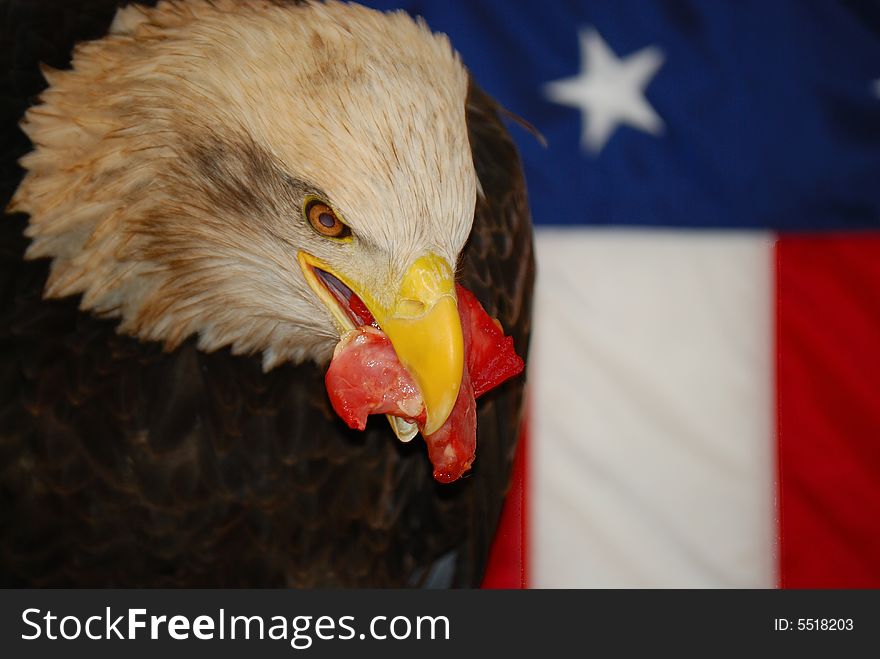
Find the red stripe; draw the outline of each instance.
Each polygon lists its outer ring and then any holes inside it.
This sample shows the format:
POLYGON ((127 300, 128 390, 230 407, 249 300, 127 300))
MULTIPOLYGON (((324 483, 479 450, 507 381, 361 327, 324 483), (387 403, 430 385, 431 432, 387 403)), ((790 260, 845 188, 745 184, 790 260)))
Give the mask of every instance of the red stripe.
POLYGON ((782 237, 777 244, 777 345, 780 553, 780 586, 791 588, 880 588, 880 237, 873 235, 782 237))
POLYGON ((523 422, 513 467, 511 487, 504 505, 495 538, 491 549, 482 587, 490 589, 516 589, 528 587, 527 540, 527 501, 528 415, 523 422))

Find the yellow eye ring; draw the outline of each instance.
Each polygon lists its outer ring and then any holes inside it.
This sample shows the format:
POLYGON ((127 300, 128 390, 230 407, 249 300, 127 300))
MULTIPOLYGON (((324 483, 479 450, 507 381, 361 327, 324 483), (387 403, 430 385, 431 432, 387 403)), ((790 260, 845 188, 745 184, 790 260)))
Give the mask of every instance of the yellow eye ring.
POLYGON ((314 230, 321 235, 328 238, 341 239, 347 238, 351 236, 351 229, 341 221, 331 207, 324 202, 318 199, 312 199, 307 202, 305 206, 304 213, 307 219, 314 230))

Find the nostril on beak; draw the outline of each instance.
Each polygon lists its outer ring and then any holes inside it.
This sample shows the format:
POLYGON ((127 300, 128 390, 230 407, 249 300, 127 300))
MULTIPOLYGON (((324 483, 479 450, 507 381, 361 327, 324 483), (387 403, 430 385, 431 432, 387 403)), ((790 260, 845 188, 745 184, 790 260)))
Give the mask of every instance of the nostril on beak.
POLYGON ((396 306, 396 316, 402 318, 416 318, 422 316, 426 313, 427 309, 426 305, 421 301, 409 298, 405 298, 399 300, 396 306))

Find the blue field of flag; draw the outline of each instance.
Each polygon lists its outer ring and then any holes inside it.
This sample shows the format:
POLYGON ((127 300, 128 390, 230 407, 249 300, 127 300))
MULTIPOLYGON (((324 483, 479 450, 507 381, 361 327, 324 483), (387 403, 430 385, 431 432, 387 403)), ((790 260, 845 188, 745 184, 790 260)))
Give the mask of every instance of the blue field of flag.
POLYGON ((790 231, 880 229, 880 2, 782 1, 699 2, 686 0, 580 2, 557 0, 524 3, 490 0, 472 2, 369 0, 367 4, 383 9, 401 7, 426 19, 433 30, 448 33, 478 82, 510 110, 534 124, 549 142, 545 149, 528 132, 512 127, 524 160, 536 224, 632 225, 673 227, 767 229, 790 231))

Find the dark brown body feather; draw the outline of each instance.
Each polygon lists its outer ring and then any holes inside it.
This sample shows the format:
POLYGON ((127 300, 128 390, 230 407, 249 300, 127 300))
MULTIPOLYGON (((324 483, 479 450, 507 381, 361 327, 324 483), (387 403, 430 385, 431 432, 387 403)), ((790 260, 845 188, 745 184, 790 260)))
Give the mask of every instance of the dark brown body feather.
MULTIPOLYGON (((115 333, 115 322, 96 319, 78 310, 78 299, 42 300, 49 262, 23 262, 25 216, 3 216, 0 231, 0 586, 478 586, 508 483, 522 409, 522 376, 486 396, 479 404, 477 458, 471 475, 451 486, 434 483, 422 440, 400 444, 383 418, 373 418, 364 433, 349 431, 330 409, 323 384, 323 369, 313 365, 287 366, 262 374, 259 359, 198 352, 191 341, 172 353, 115 333)), ((479 200, 472 234, 460 264, 460 279, 514 337, 518 353, 527 353, 534 272, 530 221, 518 156, 489 99, 474 87, 469 103, 469 122, 476 166, 486 197, 479 200)), ((14 161, 31 148, 15 124, 45 84, 38 73, 38 62, 65 67, 74 41, 102 36, 117 5, 111 0, 0 0, 1 139, 0 204, 8 201, 22 174, 14 161)))

